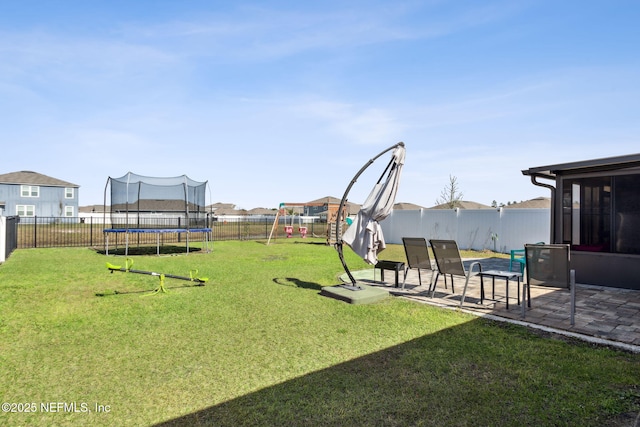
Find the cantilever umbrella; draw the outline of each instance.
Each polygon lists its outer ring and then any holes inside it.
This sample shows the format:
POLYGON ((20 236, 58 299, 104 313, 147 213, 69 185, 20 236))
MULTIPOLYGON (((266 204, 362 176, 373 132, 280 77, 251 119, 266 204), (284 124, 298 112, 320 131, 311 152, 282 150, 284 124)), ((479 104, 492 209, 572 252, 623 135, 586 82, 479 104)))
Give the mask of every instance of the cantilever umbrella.
POLYGON ((379 222, 386 218, 392 211, 399 184, 401 172, 405 157, 405 148, 404 143, 400 142, 385 150, 369 161, 355 176, 348 187, 341 201, 338 212, 341 214, 351 188, 361 174, 378 158, 387 152, 393 150, 392 158, 358 213, 354 221, 349 227, 342 238, 338 238, 336 247, 343 266, 351 281, 353 289, 360 289, 348 268, 344 260, 342 249, 342 242, 347 244, 369 264, 377 264, 377 254, 385 248, 384 236, 379 222))

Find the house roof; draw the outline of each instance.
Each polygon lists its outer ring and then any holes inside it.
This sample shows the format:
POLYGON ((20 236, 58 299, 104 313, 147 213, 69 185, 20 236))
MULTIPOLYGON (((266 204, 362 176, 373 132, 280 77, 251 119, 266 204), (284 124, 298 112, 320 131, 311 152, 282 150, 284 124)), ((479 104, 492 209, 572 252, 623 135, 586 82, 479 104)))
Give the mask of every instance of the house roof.
POLYGON ((591 172, 622 169, 634 167, 640 167, 640 153, 634 154, 604 158, 580 161, 544 166, 530 168, 527 170, 522 170, 523 175, 538 176, 555 180, 555 176, 565 174, 591 172))
POLYGON ((231 215, 233 216, 238 215, 248 215, 248 212, 244 209, 235 209, 235 207, 221 207, 214 210, 213 215, 216 216, 231 215))
POLYGON ((273 215, 275 216, 277 212, 277 209, 259 208, 253 208, 246 212, 251 215, 273 215))
MULTIPOLYGON (((489 209, 492 207, 487 205, 471 201, 461 201, 456 202, 456 208, 465 209, 489 209)), ((431 209, 450 209, 447 203, 437 205, 430 208, 431 209)))
POLYGON ((548 197, 539 197, 518 203, 514 203, 509 205, 505 205, 504 208, 522 208, 520 209, 526 208, 530 209, 539 208, 550 208, 551 204, 551 199, 548 197))
MULTIPOLYGON (((140 200, 139 212, 185 212, 185 206, 184 201, 170 200, 140 200)), ((81 213, 108 213, 121 211, 122 212, 126 211, 127 207, 126 204, 116 204, 112 206, 109 205, 105 206, 101 204, 81 206, 77 209, 81 213)), ((189 208, 190 212, 203 212, 203 208, 189 202, 189 208)), ((131 203, 129 206, 129 212, 138 212, 138 203, 131 203)))
POLYGON ((231 203, 226 203, 218 202, 207 206, 207 209, 215 210, 220 208, 229 209, 234 209, 236 205, 231 203))
MULTIPOLYGON (((110 212, 116 212, 120 211, 123 212, 127 211, 132 212, 138 211, 143 212, 185 212, 185 202, 181 200, 142 199, 139 200, 128 204, 124 203, 111 205, 110 212)), ((188 203, 188 208, 190 212, 205 212, 204 208, 193 203, 188 203)))
POLYGON ((38 173, 30 171, 20 171, 0 175, 0 184, 35 185, 57 187, 74 187, 78 189, 79 185, 38 173))
MULTIPOLYGON (((102 204, 94 204, 96 205, 92 205, 82 206, 78 207, 78 212, 83 213, 104 213, 105 211, 105 206, 102 204)), ((106 212, 110 212, 110 208, 111 207, 107 206, 106 212)))
POLYGON ((423 209, 423 207, 412 203, 411 203, 404 202, 394 203, 393 208, 395 210, 418 210, 423 209))
MULTIPOLYGON (((339 205, 342 199, 331 196, 326 196, 315 200, 304 202, 294 203, 288 202, 284 202, 284 206, 292 206, 296 205, 303 206, 301 205, 311 206, 316 205, 314 206, 330 205, 339 205)), ((349 214, 356 214, 360 209, 362 205, 350 202, 346 202, 346 208, 349 214)), ((319 214, 326 214, 326 210, 325 212, 319 212, 319 214)))
POLYGON ((341 202, 341 198, 337 198, 332 196, 326 196, 321 198, 307 202, 304 203, 311 204, 316 204, 314 203, 323 204, 338 204, 341 202))

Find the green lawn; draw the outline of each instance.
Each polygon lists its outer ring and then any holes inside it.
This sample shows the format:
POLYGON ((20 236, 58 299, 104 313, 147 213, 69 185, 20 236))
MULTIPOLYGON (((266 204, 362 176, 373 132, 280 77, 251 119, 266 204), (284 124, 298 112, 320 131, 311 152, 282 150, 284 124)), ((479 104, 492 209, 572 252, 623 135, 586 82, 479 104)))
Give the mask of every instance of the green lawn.
MULTIPOLYGON (((391 297, 373 305, 351 305, 318 295, 321 287, 338 283, 337 276, 344 273, 334 249, 312 239, 290 239, 267 246, 262 242, 242 241, 215 242, 213 252, 173 256, 136 256, 133 269, 188 276, 195 268, 198 276, 210 278, 205 287, 191 287, 191 282, 166 279, 167 293, 150 294, 159 285, 159 277, 108 271, 105 262, 124 265, 123 257, 106 257, 88 249, 32 249, 15 251, 0 270, 0 394, 14 412, 0 412, 0 426, 69 425, 139 426, 156 425, 388 425, 599 426, 631 424, 640 408, 640 355, 532 334, 522 327, 492 322, 461 313, 391 297), (117 290, 115 295, 95 296, 117 290)), ((344 249, 351 269, 369 268, 348 249, 344 249)), ((382 258, 403 260, 402 247, 391 245, 382 258)))

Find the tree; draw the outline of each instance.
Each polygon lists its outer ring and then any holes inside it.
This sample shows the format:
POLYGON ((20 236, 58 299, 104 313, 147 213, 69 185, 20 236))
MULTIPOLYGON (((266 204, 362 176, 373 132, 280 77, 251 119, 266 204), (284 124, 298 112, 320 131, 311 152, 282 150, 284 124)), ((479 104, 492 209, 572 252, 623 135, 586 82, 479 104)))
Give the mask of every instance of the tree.
POLYGON ((452 209, 456 207, 462 199, 463 195, 459 190, 458 182, 457 181, 457 177, 450 175, 449 178, 449 182, 442 191, 439 198, 435 201, 437 205, 444 205, 452 209))

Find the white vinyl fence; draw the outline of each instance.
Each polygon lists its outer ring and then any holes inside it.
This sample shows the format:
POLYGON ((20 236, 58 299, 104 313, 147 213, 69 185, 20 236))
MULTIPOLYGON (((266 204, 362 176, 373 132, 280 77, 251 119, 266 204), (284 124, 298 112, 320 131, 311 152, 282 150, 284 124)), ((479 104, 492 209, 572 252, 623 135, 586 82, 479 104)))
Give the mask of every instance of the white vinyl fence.
POLYGON ((409 210, 394 210, 381 224, 386 243, 402 244, 402 237, 423 237, 427 239, 444 239, 455 240, 461 249, 483 250, 488 249, 507 254, 512 249, 522 249, 525 243, 549 242, 550 236, 550 209, 512 209, 498 208, 496 209, 431 209, 409 210))

